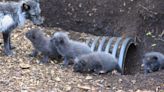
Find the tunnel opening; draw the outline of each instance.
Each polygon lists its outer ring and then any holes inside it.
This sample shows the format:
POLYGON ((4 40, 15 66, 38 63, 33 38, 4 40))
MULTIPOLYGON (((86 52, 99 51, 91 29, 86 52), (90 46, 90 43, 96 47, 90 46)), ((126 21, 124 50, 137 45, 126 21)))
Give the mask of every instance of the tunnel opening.
POLYGON ((124 65, 124 74, 126 75, 130 75, 128 74, 132 75, 136 73, 135 69, 136 71, 135 67, 136 68, 138 63, 137 54, 136 55, 137 48, 135 44, 131 44, 128 49, 125 60, 124 65))

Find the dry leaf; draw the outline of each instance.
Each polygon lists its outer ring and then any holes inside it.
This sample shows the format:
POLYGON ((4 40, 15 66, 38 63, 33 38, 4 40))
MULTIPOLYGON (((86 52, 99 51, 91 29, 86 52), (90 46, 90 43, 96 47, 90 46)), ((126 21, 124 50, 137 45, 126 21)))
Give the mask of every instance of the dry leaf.
POLYGON ((151 36, 153 34, 151 32, 147 32, 146 34, 147 36, 151 36))

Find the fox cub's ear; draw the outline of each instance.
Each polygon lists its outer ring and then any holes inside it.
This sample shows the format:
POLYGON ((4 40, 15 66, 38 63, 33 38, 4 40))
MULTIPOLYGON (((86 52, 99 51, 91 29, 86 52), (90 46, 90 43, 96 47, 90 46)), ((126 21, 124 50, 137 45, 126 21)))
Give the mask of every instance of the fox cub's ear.
POLYGON ((29 11, 30 10, 30 6, 25 3, 23 3, 22 6, 22 11, 29 11))

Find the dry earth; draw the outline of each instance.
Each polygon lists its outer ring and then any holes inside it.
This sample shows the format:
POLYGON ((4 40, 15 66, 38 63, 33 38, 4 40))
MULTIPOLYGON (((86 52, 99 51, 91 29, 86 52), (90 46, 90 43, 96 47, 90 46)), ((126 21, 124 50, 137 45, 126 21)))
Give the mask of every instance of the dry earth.
MULTIPOLYGON (((102 75, 90 74, 86 74, 74 73, 71 66, 67 69, 63 69, 61 68, 59 63, 56 63, 59 61, 51 60, 49 64, 43 65, 39 65, 38 63, 41 56, 39 56, 35 58, 28 57, 28 55, 32 50, 33 48, 31 44, 25 37, 25 32, 32 28, 36 28, 30 23, 26 23, 26 24, 23 28, 19 28, 14 31, 12 35, 12 42, 15 47, 16 45, 16 49, 12 50, 16 53, 12 57, 8 57, 3 54, 3 45, 2 36, 0 40, 0 42, 2 42, 0 49, 1 50, 0 55, 0 90, 3 92, 58 92, 164 92, 164 71, 161 71, 146 75, 142 74, 143 73, 138 73, 134 75, 121 75, 117 73, 110 73, 102 75)), ((76 40, 78 40, 85 41, 87 37, 92 35, 89 35, 84 33, 70 32, 71 37, 76 40)), ((62 29, 58 28, 42 28, 48 36, 50 36, 56 31, 63 31, 62 29)))

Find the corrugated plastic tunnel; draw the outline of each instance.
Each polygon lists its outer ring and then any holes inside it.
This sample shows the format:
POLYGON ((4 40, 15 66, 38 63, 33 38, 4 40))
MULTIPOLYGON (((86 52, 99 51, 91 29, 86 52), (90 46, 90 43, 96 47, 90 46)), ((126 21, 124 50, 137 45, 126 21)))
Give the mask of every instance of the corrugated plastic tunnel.
POLYGON ((119 37, 108 37, 106 36, 102 37, 96 36, 98 37, 94 37, 88 40, 87 39, 87 44, 88 44, 92 51, 97 51, 110 53, 118 59, 118 63, 120 67, 121 71, 121 74, 124 74, 125 72, 125 63, 126 57, 129 47, 133 45, 134 46, 136 45, 135 40, 130 37, 125 38, 119 37))

